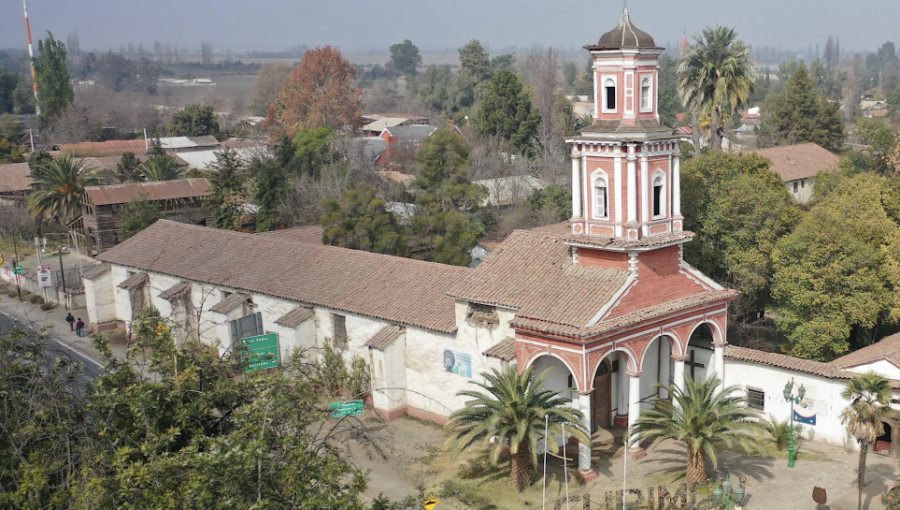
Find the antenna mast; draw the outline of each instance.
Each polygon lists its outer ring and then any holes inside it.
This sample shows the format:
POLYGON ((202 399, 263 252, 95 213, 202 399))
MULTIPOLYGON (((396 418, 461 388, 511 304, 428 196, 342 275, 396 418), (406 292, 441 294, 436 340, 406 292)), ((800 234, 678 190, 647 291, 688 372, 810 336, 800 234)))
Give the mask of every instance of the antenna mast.
POLYGON ((38 100, 38 85, 33 60, 32 38, 27 10, 26 0, 23 0, 23 8, 28 41, 29 60, 33 83, 33 90, 35 101, 35 107, 37 115, 40 115, 40 106, 38 100))

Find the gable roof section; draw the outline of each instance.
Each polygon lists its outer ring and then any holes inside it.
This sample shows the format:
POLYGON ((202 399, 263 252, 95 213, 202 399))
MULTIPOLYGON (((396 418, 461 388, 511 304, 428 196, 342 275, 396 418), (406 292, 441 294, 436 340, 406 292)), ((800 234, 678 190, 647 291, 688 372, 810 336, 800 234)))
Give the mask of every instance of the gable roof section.
POLYGON ((882 339, 876 343, 850 353, 831 361, 832 366, 844 369, 855 367, 872 363, 883 360, 886 360, 900 367, 900 332, 882 339))
POLYGON ((131 183, 115 185, 95 186, 85 187, 85 193, 90 199, 92 204, 96 206, 127 203, 142 200, 163 200, 206 196, 211 193, 209 181, 203 178, 198 179, 182 179, 170 181, 159 181, 140 183, 131 183))
POLYGON ((804 143, 804 144, 781 146, 751 151, 772 161, 771 171, 779 175, 784 183, 797 180, 815 177, 819 172, 838 167, 838 157, 827 150, 813 143, 804 143))
POLYGON ((449 295, 459 299, 519 310, 516 321, 523 318, 563 325, 577 329, 583 328, 625 282, 630 272, 621 270, 573 265, 569 249, 563 238, 550 234, 519 230, 514 232, 480 265, 450 290, 449 295))
POLYGON ((767 365, 824 377, 834 379, 849 379, 853 374, 840 369, 828 363, 819 362, 776 353, 767 352, 737 346, 727 345, 724 352, 725 358, 767 365))
POLYGON ((316 244, 321 245, 324 229, 322 225, 309 225, 304 226, 265 232, 256 234, 256 235, 270 238, 287 240, 297 242, 316 244))
POLYGON ((275 324, 291 328, 295 328, 304 322, 313 318, 315 315, 314 311, 310 308, 304 307, 300 307, 287 313, 281 317, 275 320, 275 324))
POLYGON ((180 282, 165 290, 159 294, 159 297, 168 301, 171 301, 176 298, 186 293, 190 290, 190 282, 180 282))
POLYGON ((365 343, 365 347, 383 351, 404 333, 403 328, 395 325, 391 325, 383 328, 365 343))
POLYGON ((92 280, 96 279, 110 271, 110 265, 105 263, 93 267, 86 271, 82 274, 82 278, 86 280, 92 280))
POLYGON ((386 130, 389 134, 397 139, 397 143, 402 144, 417 144, 422 143, 438 129, 436 126, 415 124, 417 125, 399 126, 387 127, 386 130))
POLYGON ((209 311, 216 313, 226 314, 250 300, 250 296, 248 294, 240 293, 235 293, 229 296, 228 296, 212 307, 209 311))
POLYGON ((446 333, 456 331, 455 303, 445 295, 452 283, 469 273, 471 269, 340 248, 302 243, 269 237, 160 220, 142 232, 97 256, 102 261, 192 280, 276 297, 309 305, 314 305, 446 333))
POLYGON ((9 193, 25 191, 29 190, 32 180, 30 173, 30 168, 27 163, 13 163, 0 165, 0 193, 9 193))

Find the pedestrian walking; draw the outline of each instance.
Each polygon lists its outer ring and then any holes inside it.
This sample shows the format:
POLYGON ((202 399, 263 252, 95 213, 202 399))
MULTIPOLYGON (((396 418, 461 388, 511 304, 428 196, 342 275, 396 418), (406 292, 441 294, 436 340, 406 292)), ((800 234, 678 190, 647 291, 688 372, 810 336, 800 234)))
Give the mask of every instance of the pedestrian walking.
POLYGON ((73 315, 69 312, 66 317, 65 321, 69 324, 70 328, 70 332, 75 330, 75 319, 73 315))
POLYGON ((75 328, 77 336, 82 337, 84 336, 84 332, 83 329, 85 325, 85 324, 81 318, 78 318, 76 324, 75 323, 75 328))

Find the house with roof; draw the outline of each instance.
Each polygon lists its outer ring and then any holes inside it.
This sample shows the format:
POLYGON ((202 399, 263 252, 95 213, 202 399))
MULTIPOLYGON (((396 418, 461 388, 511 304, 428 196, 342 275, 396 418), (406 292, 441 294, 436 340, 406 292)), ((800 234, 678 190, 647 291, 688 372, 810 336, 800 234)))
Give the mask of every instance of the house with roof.
MULTIPOLYGON (((517 230, 498 243, 477 268, 466 268, 322 245, 320 231, 308 227, 255 235, 163 220, 96 256, 104 265, 84 275, 90 329, 127 328, 146 306, 152 305, 174 324, 179 342, 196 339, 227 355, 240 347, 240 339, 264 333, 277 333, 282 361, 299 348, 317 357, 327 341, 348 361, 359 356, 371 367, 374 411, 389 420, 406 414, 443 423, 468 400, 457 393, 484 379, 480 373, 509 366, 548 374, 546 388, 561 391, 571 407, 584 412, 584 427, 591 431, 631 426, 656 397, 669 398, 667 387, 685 388, 687 381, 717 375, 725 386, 737 385, 762 417, 790 418, 791 408, 780 394, 787 381, 803 384, 805 398, 794 407, 795 417, 807 424, 807 438, 841 444, 845 437, 838 417, 847 403, 839 396, 855 366, 805 360, 727 344, 728 304, 738 293, 718 285, 684 260, 683 247, 695 237, 682 226, 679 135, 659 122, 657 109, 658 57, 663 52, 650 35, 635 27, 626 9, 618 25, 586 48, 592 55, 596 103, 593 123, 568 140, 573 181, 572 216, 568 222, 530 230, 517 230)), ((578 467, 585 480, 595 478, 591 443, 578 444, 578 467)), ((628 454, 639 458, 643 452, 634 444, 628 454)), ((892 379, 892 387, 900 391, 900 380, 892 379)))
POLYGON ((13 163, 11 164, 0 164, 0 205, 17 205, 24 206, 27 194, 30 189, 32 180, 30 173, 30 168, 27 163, 13 163))
POLYGON ((392 112, 378 113, 365 114, 360 117, 361 124, 360 133, 364 136, 380 136, 384 130, 393 127, 419 125, 426 125, 430 122, 428 118, 420 116, 408 114, 392 112))
POLYGON ((749 151, 773 161, 770 170, 781 178, 790 194, 801 204, 805 204, 810 200, 815 179, 820 172, 836 169, 839 163, 839 159, 836 155, 814 143, 805 143, 801 144, 781 146, 749 151))
POLYGON ((209 205, 202 199, 211 194, 209 180, 201 178, 119 184, 86 187, 81 202, 81 216, 76 227, 89 253, 102 252, 117 245, 121 241, 122 230, 120 226, 122 210, 126 204, 138 201, 147 201, 157 204, 163 218, 175 218, 204 226, 210 218, 209 205))

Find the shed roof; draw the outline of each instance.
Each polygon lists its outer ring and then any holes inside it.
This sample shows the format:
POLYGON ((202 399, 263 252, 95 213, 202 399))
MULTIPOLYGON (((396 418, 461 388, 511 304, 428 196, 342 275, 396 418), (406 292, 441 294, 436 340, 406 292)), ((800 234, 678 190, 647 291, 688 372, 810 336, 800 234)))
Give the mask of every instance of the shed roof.
POLYGON ((371 348, 378 350, 383 351, 388 347, 404 333, 404 329, 395 325, 391 325, 383 328, 366 342, 365 346, 371 348))
POLYGON ((190 291, 191 285, 189 282, 180 282, 165 290, 159 294, 160 298, 170 301, 190 291))
POLYGON ((116 185, 94 186, 85 187, 85 194, 89 197, 92 204, 96 206, 102 205, 119 204, 142 200, 164 200, 205 196, 211 194, 209 181, 203 177, 196 179, 182 179, 170 181, 159 181, 139 183, 129 183, 116 185))
POLYGON ((873 344, 835 359, 830 363, 837 368, 850 368, 871 363, 882 360, 886 360, 900 367, 900 332, 884 338, 873 344))
POLYGON ((795 144, 751 151, 772 161, 771 171, 779 175, 783 182, 788 182, 815 177, 821 171, 837 168, 839 157, 814 143, 795 144))
POLYGON ((275 320, 275 324, 281 325, 290 328, 294 328, 306 321, 314 318, 315 314, 313 309, 306 307, 298 307, 275 320))
POLYGON ((141 139, 135 139, 133 140, 112 140, 101 142, 85 142, 69 144, 63 144, 55 145, 53 149, 63 155, 73 155, 77 157, 120 155, 125 152, 146 152, 147 144, 151 142, 141 139))
POLYGON ((110 265, 105 263, 93 267, 86 271, 82 274, 82 278, 86 280, 92 280, 96 279, 110 271, 110 265))
POLYGON ((30 173, 30 169, 27 163, 13 163, 11 164, 4 164, 0 165, 0 193, 9 193, 20 192, 29 190, 32 180, 30 173))
POLYGON ((210 309, 211 312, 217 313, 226 314, 250 300, 250 295, 243 293, 235 293, 228 296, 212 307, 210 309))
POLYGON ((276 297, 309 305, 314 305, 446 333, 456 331, 455 302, 445 294, 451 285, 469 273, 471 269, 335 247, 303 243, 271 237, 210 228, 160 220, 136 235, 97 256, 101 261, 192 280, 276 297), (240 254, 241 263, 236 263, 236 254, 240 254))
POLYGON ((516 360, 516 343, 514 338, 505 338, 498 343, 486 350, 483 354, 488 357, 494 357, 508 362, 516 360))
POLYGON ((429 125, 418 125, 412 125, 388 127, 386 130, 390 135, 397 138, 397 144, 417 144, 422 143, 439 128, 429 125))
POLYGON ((144 272, 138 272, 128 278, 120 283, 118 287, 129 291, 140 287, 146 283, 149 279, 148 273, 144 272))

